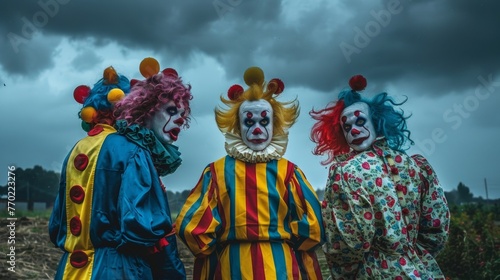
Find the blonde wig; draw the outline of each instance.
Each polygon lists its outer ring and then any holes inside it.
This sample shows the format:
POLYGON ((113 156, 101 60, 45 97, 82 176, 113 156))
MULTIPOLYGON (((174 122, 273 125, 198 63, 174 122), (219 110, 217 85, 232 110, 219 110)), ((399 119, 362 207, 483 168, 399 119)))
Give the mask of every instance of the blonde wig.
POLYGON ((250 67, 245 72, 244 79, 249 88, 244 91, 242 87, 238 85, 232 85, 228 91, 228 100, 222 96, 220 98, 226 108, 218 106, 215 110, 215 117, 217 125, 222 133, 228 132, 239 135, 240 133, 239 111, 241 104, 245 101, 256 101, 261 99, 269 102, 273 110, 273 136, 283 135, 287 133, 288 129, 296 122, 300 112, 298 100, 296 99, 286 102, 280 102, 275 99, 284 89, 284 85, 282 81, 278 79, 273 79, 266 85, 264 81, 264 75, 261 69, 257 67, 250 67))

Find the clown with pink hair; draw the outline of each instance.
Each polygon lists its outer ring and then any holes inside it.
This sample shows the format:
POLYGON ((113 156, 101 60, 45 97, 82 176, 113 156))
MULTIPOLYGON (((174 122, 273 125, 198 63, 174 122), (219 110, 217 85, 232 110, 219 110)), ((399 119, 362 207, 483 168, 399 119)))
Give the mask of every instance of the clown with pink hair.
POLYGON ((340 92, 337 101, 318 111, 313 110, 309 113, 316 121, 311 132, 311 138, 316 144, 313 154, 329 156, 322 164, 331 164, 322 206, 323 223, 325 227, 326 241, 323 247, 332 279, 445 279, 434 257, 444 248, 448 236, 450 215, 445 196, 436 174, 427 160, 421 155, 407 155, 404 150, 413 142, 406 124, 408 117, 397 106, 402 105, 406 100, 400 103, 395 101, 385 92, 380 93, 369 99, 359 93, 365 89, 367 82, 363 76, 357 75, 349 80, 350 88, 340 92))
POLYGON ((145 80, 129 80, 110 67, 105 70, 102 78, 91 88, 83 85, 76 88, 74 92, 75 100, 84 105, 79 113, 86 136, 75 145, 64 161, 59 191, 49 223, 50 240, 64 252, 54 279, 185 279, 185 270, 177 252, 174 224, 171 217, 166 190, 160 178, 175 171, 181 163, 180 153, 173 142, 177 140, 181 129, 189 126, 191 86, 185 85, 175 70, 168 68, 160 72, 158 62, 151 57, 141 61, 140 70, 145 80))

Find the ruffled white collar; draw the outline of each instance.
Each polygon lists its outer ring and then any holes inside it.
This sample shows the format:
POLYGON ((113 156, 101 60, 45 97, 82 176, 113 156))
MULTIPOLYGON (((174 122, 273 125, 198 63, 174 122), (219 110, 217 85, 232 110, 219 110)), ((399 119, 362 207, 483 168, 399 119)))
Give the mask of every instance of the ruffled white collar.
POLYGON ((269 145, 263 150, 259 151, 255 151, 249 148, 243 141, 240 136, 226 131, 225 136, 226 140, 225 147, 227 153, 232 157, 249 163, 266 162, 279 159, 283 156, 286 150, 287 145, 288 141, 288 134, 273 136, 273 137, 269 145))

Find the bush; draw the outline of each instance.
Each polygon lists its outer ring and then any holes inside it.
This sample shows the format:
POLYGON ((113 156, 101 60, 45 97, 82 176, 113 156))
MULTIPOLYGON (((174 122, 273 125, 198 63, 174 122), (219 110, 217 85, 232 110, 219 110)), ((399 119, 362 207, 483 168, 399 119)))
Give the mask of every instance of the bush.
POLYGON ((475 204, 458 205, 450 205, 451 217, 449 238, 445 249, 437 256, 437 260, 441 268, 448 279, 479 279, 500 279, 500 228, 499 221, 494 218, 497 217, 498 206, 475 204))

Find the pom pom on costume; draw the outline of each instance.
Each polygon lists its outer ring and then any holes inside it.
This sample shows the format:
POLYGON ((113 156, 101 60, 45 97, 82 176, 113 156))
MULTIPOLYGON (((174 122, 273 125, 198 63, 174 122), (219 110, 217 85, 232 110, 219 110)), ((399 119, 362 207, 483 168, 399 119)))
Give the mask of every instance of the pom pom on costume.
POLYGON ((115 122, 111 112, 115 103, 120 100, 130 91, 131 83, 125 76, 118 74, 114 68, 110 66, 103 71, 102 78, 94 84, 95 85, 91 88, 85 85, 81 85, 75 88, 73 94, 74 100, 83 105, 79 115, 85 124, 82 123, 82 129, 89 131, 96 123, 103 123, 111 125, 115 122))
MULTIPOLYGON (((151 77, 159 73, 160 71, 160 67, 159 63, 156 59, 151 57, 147 57, 142 60, 139 67, 140 72, 146 79, 151 77)), ((171 76, 175 78, 179 77, 178 73, 175 69, 171 68, 166 68, 160 72, 166 76, 171 76)), ((133 79, 131 82, 131 86, 133 86, 138 80, 133 79)))
POLYGON ((122 99, 124 96, 125 98, 125 94, 122 89, 117 88, 113 88, 115 89, 110 90, 107 95, 107 100, 111 103, 115 103, 122 99))
POLYGON ((160 68, 159 62, 155 59, 151 57, 147 57, 141 61, 139 68, 141 75, 142 75, 146 78, 152 77, 153 76, 159 72, 160 68))
POLYGON ((81 104, 83 104, 85 100, 89 95, 91 90, 91 88, 85 85, 81 85, 77 87, 76 87, 74 91, 73 96, 75 100, 76 101, 81 104))
POLYGON ((357 91, 361 91, 365 89, 367 85, 367 82, 365 78, 361 75, 356 75, 352 77, 351 77, 349 81, 349 84, 352 90, 357 91))
POLYGON ((88 106, 90 107, 85 107, 81 110, 80 115, 82 120, 88 123, 91 123, 96 115, 97 115, 97 112, 95 108, 88 106))
POLYGON ((238 98, 244 91, 243 87, 237 84, 233 85, 228 89, 228 96, 230 100, 234 100, 238 99, 238 98))
POLYGON ((162 69, 162 73, 167 76, 172 76, 176 78, 178 77, 178 74, 176 70, 172 68, 167 68, 163 70, 162 69))
POLYGON ((110 66, 104 70, 103 75, 104 84, 117 84, 118 82, 118 75, 116 71, 113 67, 110 66))
POLYGON ((131 79, 130 82, 130 86, 131 88, 138 82, 140 81, 136 79, 131 79))
POLYGON ((253 84, 260 86, 264 83, 264 74, 262 69, 258 67, 249 67, 244 73, 244 80, 247 85, 250 86, 253 84))
POLYGON ((285 87, 283 82, 280 79, 274 78, 270 80, 267 86, 267 90, 274 93, 274 94, 278 95, 283 92, 284 88, 285 87))

